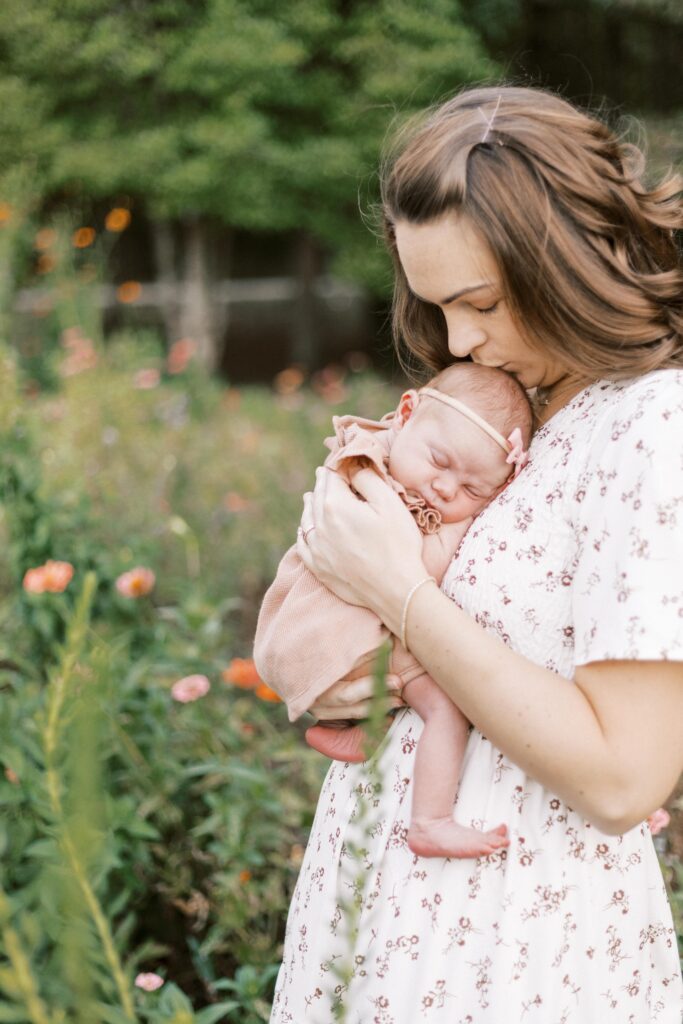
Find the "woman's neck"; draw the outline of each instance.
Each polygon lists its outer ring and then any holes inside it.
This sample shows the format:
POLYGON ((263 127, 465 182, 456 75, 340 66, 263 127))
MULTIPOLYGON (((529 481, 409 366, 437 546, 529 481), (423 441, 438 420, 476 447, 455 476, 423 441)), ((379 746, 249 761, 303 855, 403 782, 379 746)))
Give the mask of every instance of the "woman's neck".
POLYGON ((570 373, 548 387, 538 387, 532 399, 536 427, 542 426, 557 412, 567 404, 582 390, 590 383, 589 379, 570 373))

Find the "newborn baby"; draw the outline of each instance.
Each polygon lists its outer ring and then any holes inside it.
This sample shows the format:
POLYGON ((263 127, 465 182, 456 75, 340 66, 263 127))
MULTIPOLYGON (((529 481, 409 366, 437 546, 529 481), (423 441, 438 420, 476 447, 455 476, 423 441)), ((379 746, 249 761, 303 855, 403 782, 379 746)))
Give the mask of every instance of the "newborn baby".
MULTIPOLYGON (((439 583, 472 519, 524 467, 533 418, 525 393, 515 379, 500 370, 467 362, 455 364, 442 371, 422 389, 405 391, 396 410, 377 422, 347 416, 334 418, 335 436, 325 441, 331 452, 324 465, 349 479, 359 466, 372 466, 402 497, 423 534, 423 559, 428 573, 439 583)), ((371 674, 378 648, 390 634, 372 611, 349 605, 331 593, 306 569, 293 547, 286 553, 260 610, 253 653, 258 673, 286 701, 291 721, 301 716, 332 683, 371 674)), ((416 750, 411 819, 407 840, 411 851, 422 856, 473 857, 487 855, 509 844, 504 823, 486 833, 454 822, 453 809, 469 727, 467 719, 394 636, 389 670, 402 680, 401 698, 419 713, 425 724, 416 750)), ((364 729, 355 723, 320 723, 307 731, 307 742, 329 756, 349 762, 366 759, 364 729)))

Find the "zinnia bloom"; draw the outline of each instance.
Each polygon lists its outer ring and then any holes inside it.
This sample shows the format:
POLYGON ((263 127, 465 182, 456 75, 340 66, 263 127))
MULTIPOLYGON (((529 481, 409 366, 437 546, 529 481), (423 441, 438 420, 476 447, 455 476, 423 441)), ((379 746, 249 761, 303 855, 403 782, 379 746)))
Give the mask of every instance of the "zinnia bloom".
POLYGON ((183 372, 194 355, 197 347, 196 342, 190 338, 182 338, 172 344, 169 350, 167 360, 167 369, 169 374, 178 374, 183 372))
POLYGON ((23 580, 23 588, 30 593, 41 593, 46 592, 59 593, 64 591, 73 577, 74 567, 69 562, 48 560, 44 565, 29 569, 26 573, 23 580))
POLYGON ((54 229, 50 228, 43 228, 38 230, 35 236, 34 245, 36 249, 42 252, 52 247, 56 241, 56 233, 54 229))
POLYGON ((118 286, 116 293, 118 300, 122 303, 132 303, 136 301, 140 298, 142 290, 140 282, 135 281, 127 281, 118 286))
POLYGON ((657 835, 670 824, 670 815, 664 808, 660 808, 648 817, 647 822, 652 835, 657 835))
POLYGON ((174 700, 183 703, 187 703, 192 702, 206 695, 210 688, 210 682, 206 676, 198 674, 194 674, 183 678, 174 683, 171 689, 171 694, 174 700))
POLYGON ((151 972, 144 973, 139 973, 136 977, 134 982, 135 986, 148 992, 152 992, 157 990, 164 985, 164 979, 158 974, 151 972))
POLYGON ((130 211, 125 208, 116 207, 109 211, 105 219, 105 228, 111 232, 120 232, 126 229, 130 223, 131 219, 130 211))
POLYGON ((271 702, 281 702, 281 699, 277 693, 265 683, 261 682, 255 689, 255 693, 258 698, 264 701, 271 702))
POLYGON ((91 227, 80 227, 72 234, 72 243, 74 247, 81 249, 89 247, 94 242, 96 235, 95 230, 91 227))
POLYGON ((145 368, 137 371, 134 376, 133 383, 135 388, 144 390, 156 388, 159 384, 160 380, 160 374, 158 369, 154 368, 145 368))
POLYGON ((263 683, 257 672, 254 663, 252 659, 235 658, 230 663, 228 667, 222 673, 222 678, 224 682, 231 684, 239 688, 248 689, 253 689, 263 683))
POLYGON ((120 575, 117 579, 115 584, 116 588, 121 595, 128 598, 138 598, 148 595, 154 587, 155 583, 155 574, 151 569, 138 566, 120 575))
POLYGON ((226 494, 223 500, 223 503, 226 510, 232 513, 238 513, 246 510, 249 506, 249 501, 237 492, 230 491, 226 494))

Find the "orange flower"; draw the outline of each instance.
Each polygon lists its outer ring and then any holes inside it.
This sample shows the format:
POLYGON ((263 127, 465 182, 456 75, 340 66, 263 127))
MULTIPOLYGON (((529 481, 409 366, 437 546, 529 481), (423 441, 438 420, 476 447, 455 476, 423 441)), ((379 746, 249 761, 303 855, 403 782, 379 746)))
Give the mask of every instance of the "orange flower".
POLYGON ((249 507, 250 502, 237 492, 228 492, 223 499, 223 503, 226 510, 233 513, 237 513, 243 511, 249 507))
POLYGON ((4 770, 5 777, 11 784, 15 785, 19 784, 19 778, 17 774, 11 767, 7 766, 4 770))
POLYGON ((251 872, 247 869, 243 869, 239 874, 239 880, 242 884, 246 884, 251 880, 252 876, 251 872))
POLYGON ((45 228, 38 230, 35 236, 34 245, 36 250, 43 252, 53 246, 56 240, 56 233, 54 229, 50 228, 45 228))
POLYGON ((115 585, 118 592, 125 597, 135 599, 148 595, 154 587, 155 583, 155 574, 151 569, 139 566, 120 575, 117 579, 115 585))
POLYGON ((173 343, 169 350, 167 360, 167 369, 169 373, 174 375, 183 372, 196 352, 197 346, 195 341, 190 338, 182 338, 173 343))
POLYGON ((72 234, 72 243, 74 247, 81 249, 86 248, 93 244, 96 236, 95 230, 91 227, 80 227, 72 234))
POLYGON ((0 202, 0 224, 5 224, 11 218, 12 214, 12 208, 10 204, 6 202, 0 202))
POLYGON ((37 261, 36 268, 38 274, 46 274, 52 271, 56 265, 56 259, 51 255, 47 253, 41 253, 37 261))
POLYGON ((41 593, 45 592, 60 593, 66 589, 74 574, 74 567, 69 562, 48 560, 44 565, 27 570, 23 580, 23 588, 30 593, 41 593))
POLYGON ((105 228, 111 232, 121 232, 127 228, 131 220, 131 215, 129 210, 125 208, 117 207, 109 211, 105 219, 105 228))
POLYGON ((278 694, 265 683, 261 682, 255 689, 255 695, 261 700, 269 702, 281 702, 281 699, 278 694))
POLYGON ((227 683, 243 689, 254 689, 260 685, 264 685, 256 670, 253 660, 249 659, 235 658, 230 663, 228 667, 222 673, 222 680, 227 683))
POLYGON ((304 381, 304 375, 301 369, 295 365, 279 372, 274 379, 274 388, 280 394, 290 394, 298 390, 302 385, 304 381))
POLYGON ((136 302, 140 297, 142 290, 141 284, 136 281, 125 281, 117 289, 116 294, 119 301, 124 304, 136 302))

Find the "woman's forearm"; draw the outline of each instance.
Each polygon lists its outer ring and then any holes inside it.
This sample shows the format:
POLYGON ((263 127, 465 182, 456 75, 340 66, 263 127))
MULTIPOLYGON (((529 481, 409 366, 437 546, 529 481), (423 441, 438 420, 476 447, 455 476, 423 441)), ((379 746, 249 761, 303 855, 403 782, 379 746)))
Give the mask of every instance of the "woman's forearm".
MULTIPOLYGON (((514 652, 482 628, 433 585, 419 589, 412 598, 407 624, 407 639, 411 652, 483 735, 517 765, 606 832, 619 831, 619 814, 615 794, 623 784, 615 768, 615 758, 593 707, 579 687, 572 682, 514 652)), ((386 611, 389 618, 396 619, 397 608, 386 611)))

